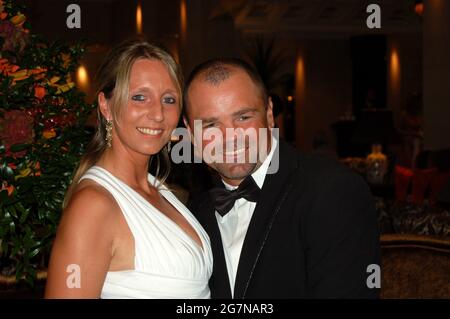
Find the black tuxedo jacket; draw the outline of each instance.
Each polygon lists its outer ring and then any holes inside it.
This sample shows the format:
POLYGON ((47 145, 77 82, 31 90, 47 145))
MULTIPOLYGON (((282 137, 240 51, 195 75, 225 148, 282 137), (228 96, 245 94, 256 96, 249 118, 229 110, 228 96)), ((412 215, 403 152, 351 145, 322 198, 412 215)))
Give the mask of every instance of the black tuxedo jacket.
MULTIPOLYGON (((243 245, 238 267, 234 291, 234 298, 377 298, 379 293, 377 288, 368 288, 366 282, 370 274, 366 268, 371 264, 380 264, 379 238, 376 212, 371 194, 363 179, 335 161, 318 157, 300 155, 297 151, 281 139, 278 144, 279 150, 279 169, 277 173, 267 175, 264 182, 260 199, 255 208, 243 245)), ((190 208, 210 236, 214 260, 213 274, 209 282, 212 298, 232 298, 221 239, 212 200, 207 193, 190 202, 190 208)))

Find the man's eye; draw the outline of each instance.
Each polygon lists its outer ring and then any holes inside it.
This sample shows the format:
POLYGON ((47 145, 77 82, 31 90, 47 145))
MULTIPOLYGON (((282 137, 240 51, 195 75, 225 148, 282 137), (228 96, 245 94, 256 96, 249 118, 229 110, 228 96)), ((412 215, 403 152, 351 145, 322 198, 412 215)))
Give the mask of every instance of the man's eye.
POLYGON ((138 95, 133 95, 132 98, 133 101, 145 101, 145 96, 141 94, 136 94, 138 95))
POLYGON ((206 124, 202 127, 205 128, 211 128, 215 126, 215 123, 209 123, 207 124, 206 124))
POLYGON ((176 103, 176 99, 172 97, 164 97, 163 99, 163 103, 168 104, 174 104, 176 103))
POLYGON ((241 115, 240 117, 239 115, 239 120, 242 121, 246 120, 252 117, 245 115, 241 115))

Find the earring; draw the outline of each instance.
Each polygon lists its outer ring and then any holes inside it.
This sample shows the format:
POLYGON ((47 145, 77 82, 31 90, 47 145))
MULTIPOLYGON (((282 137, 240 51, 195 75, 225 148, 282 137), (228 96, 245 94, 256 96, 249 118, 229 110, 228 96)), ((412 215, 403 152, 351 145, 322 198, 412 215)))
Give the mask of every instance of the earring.
POLYGON ((171 150, 171 140, 169 140, 169 142, 167 144, 167 150, 169 154, 171 150))
POLYGON ((107 144, 107 148, 109 148, 113 145, 111 144, 112 140, 112 120, 107 120, 106 125, 106 137, 105 139, 107 144))

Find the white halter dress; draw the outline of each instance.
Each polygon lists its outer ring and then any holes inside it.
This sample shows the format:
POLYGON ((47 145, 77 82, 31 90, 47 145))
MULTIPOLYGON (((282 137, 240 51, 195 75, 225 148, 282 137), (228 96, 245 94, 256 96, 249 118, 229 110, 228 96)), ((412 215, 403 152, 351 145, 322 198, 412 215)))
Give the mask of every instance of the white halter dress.
MULTIPOLYGON (((98 166, 93 166, 83 176, 80 180, 85 179, 93 180, 110 192, 117 202, 123 214, 134 237, 135 247, 135 270, 113 271, 108 272, 102 289, 101 298, 158 298, 181 299, 210 298, 210 292, 208 282, 212 272, 213 258, 208 235, 188 209, 166 188, 162 185, 160 192, 184 217, 196 231, 202 242, 202 248, 173 221, 154 207, 142 196, 126 184, 106 170, 98 166)), ((154 186, 155 178, 149 173, 148 180, 154 186)))

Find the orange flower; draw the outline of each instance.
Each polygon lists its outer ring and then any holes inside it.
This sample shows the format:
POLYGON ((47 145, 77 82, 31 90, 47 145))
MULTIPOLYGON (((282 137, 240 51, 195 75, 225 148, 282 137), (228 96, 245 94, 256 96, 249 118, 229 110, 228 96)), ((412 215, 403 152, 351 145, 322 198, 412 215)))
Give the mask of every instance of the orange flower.
POLYGON ((3 58, 4 59, 0 59, 0 72, 7 76, 11 75, 14 76, 14 72, 15 73, 19 70, 19 66, 15 65, 9 64, 9 61, 7 59, 3 58))
POLYGON ((18 71, 10 73, 10 74, 8 75, 13 77, 13 82, 15 82, 23 80, 28 78, 29 76, 28 71, 27 69, 23 69, 18 71))
POLYGON ((13 185, 8 185, 8 183, 4 181, 0 186, 1 186, 0 191, 7 190, 8 194, 9 197, 13 192, 14 190, 15 189, 13 185))
POLYGON ((45 77, 45 72, 48 70, 45 68, 41 68, 40 67, 33 69, 29 70, 29 74, 33 76, 36 81, 41 79, 45 77))
POLYGON ((42 68, 38 67, 38 68, 30 70, 30 73, 34 75, 42 73, 47 71, 47 69, 46 68, 42 68))
POLYGON ((53 76, 49 81, 49 84, 53 86, 56 85, 54 84, 60 80, 60 77, 56 76, 53 76))
POLYGON ((7 17, 7 13, 6 12, 2 12, 1 14, 0 12, 0 19, 3 20, 7 17))
POLYGON ((13 73, 17 72, 17 71, 19 68, 19 66, 15 65, 11 65, 10 72, 13 73))
POLYGON ((35 82, 36 81, 40 80, 44 78, 45 78, 46 74, 45 73, 42 73, 34 75, 35 82))
POLYGON ((24 23, 26 19, 25 15, 24 15, 20 13, 10 19, 11 22, 16 25, 20 26, 24 23))
POLYGON ((35 86, 34 90, 34 94, 36 98, 41 99, 46 95, 46 91, 44 87, 40 86, 35 86))
POLYGON ((34 169, 35 167, 35 176, 39 176, 41 175, 40 166, 40 162, 36 162, 34 169))
POLYGON ((46 139, 50 139, 55 137, 56 135, 56 133, 54 129, 48 129, 43 132, 43 137, 46 139))
POLYGON ((75 83, 74 82, 70 82, 62 85, 57 85, 57 92, 54 94, 60 94, 68 91, 74 87, 75 85, 75 83))
POLYGON ((66 68, 69 66, 70 62, 70 60, 71 56, 68 54, 62 53, 61 55, 63 62, 63 67, 66 68))
POLYGON ((10 196, 13 192, 15 189, 16 188, 12 185, 11 185, 7 187, 6 186, 7 193, 8 191, 8 196, 10 196))

